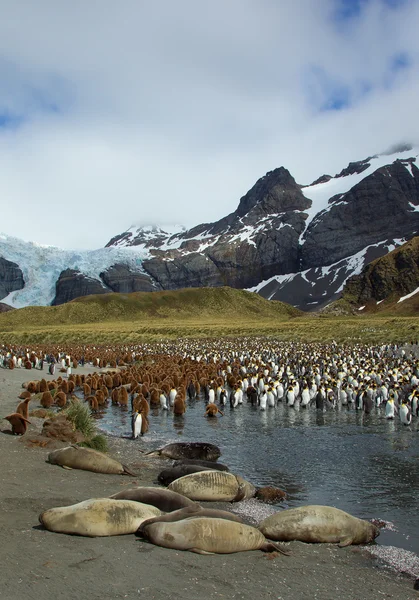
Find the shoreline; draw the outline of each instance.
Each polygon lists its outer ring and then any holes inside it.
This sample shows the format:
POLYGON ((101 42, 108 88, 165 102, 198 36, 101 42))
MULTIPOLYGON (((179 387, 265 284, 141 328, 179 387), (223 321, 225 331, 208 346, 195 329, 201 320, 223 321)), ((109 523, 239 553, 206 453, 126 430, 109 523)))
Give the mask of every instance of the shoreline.
MULTIPOLYGON (((295 542, 286 545, 293 554, 288 557, 271 555, 256 551, 224 555, 203 556, 154 546, 133 535, 104 538, 89 538, 52 533, 41 528, 38 519, 39 513, 51 507, 72 504, 90 498, 107 496, 134 485, 155 485, 156 474, 171 462, 164 459, 147 457, 139 452, 135 458, 127 440, 108 435, 109 454, 133 468, 138 477, 99 474, 76 470, 68 471, 45 462, 50 448, 27 447, 27 441, 42 427, 42 420, 29 418, 32 422, 23 438, 2 433, 11 427, 7 421, 0 420, 0 445, 2 460, 0 479, 1 550, 3 585, 0 589, 0 600, 53 600, 58 595, 65 600, 87 597, 91 600, 98 600, 106 597, 134 599, 146 596, 148 600, 169 598, 187 600, 204 596, 208 598, 226 598, 296 600, 317 598, 321 600, 356 600, 382 598, 419 599, 419 593, 413 589, 415 579, 381 566, 379 561, 361 547, 340 548, 329 544, 306 544, 295 542)), ((53 379, 46 371, 0 370, 0 418, 14 411, 17 405, 22 382, 40 378, 53 379)), ((79 368, 80 374, 98 369, 79 368)), ((234 505, 217 505, 234 511, 234 505)))

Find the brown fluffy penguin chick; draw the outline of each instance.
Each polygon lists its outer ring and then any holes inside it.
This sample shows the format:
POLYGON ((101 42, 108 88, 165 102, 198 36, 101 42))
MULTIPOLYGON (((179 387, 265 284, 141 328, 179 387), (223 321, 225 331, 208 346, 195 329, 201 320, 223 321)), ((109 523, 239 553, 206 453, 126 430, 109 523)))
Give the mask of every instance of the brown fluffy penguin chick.
POLYGON ((128 393, 126 388, 125 387, 121 387, 120 389, 119 387, 118 401, 120 405, 124 406, 128 406, 128 393))
POLYGON ((66 394, 62 391, 60 391, 56 393, 54 397, 54 403, 61 408, 62 408, 66 405, 67 401, 66 394))
POLYGON ((47 409, 51 407, 54 402, 53 398, 50 391, 45 391, 42 396, 40 402, 40 403, 42 407, 47 409))
POLYGON ((12 413, 4 418, 9 421, 12 427, 12 433, 15 435, 22 435, 26 433, 28 423, 31 423, 26 419, 19 413, 12 413))
POLYGON ((31 398, 31 393, 27 390, 23 391, 22 392, 18 397, 20 399, 24 400, 28 398, 31 398))
POLYGON ((181 415, 185 413, 186 411, 186 404, 184 399, 182 396, 178 395, 175 399, 173 409, 174 415, 181 415))
POLYGON ((31 399, 30 397, 28 398, 19 403, 15 412, 21 415, 26 419, 28 419, 29 414, 29 410, 28 406, 31 399))

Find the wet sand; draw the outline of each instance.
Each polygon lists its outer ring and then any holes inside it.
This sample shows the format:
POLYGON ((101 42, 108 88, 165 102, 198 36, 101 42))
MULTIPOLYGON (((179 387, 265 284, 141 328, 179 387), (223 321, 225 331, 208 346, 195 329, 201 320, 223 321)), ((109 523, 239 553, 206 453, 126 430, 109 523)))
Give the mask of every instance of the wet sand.
MULTIPOLYGON (((26 435, 22 437, 5 434, 11 428, 8 422, 0 419, 0 449, 1 453, 0 484, 0 565, 1 573, 0 600, 81 600, 97 600, 106 598, 195 600, 199 598, 211 599, 294 600, 310 599, 327 600, 354 600, 390 598, 408 600, 419 599, 419 592, 414 590, 415 579, 386 568, 361 547, 340 548, 327 544, 312 545, 294 542, 287 545, 293 556, 271 555, 256 551, 225 555, 206 556, 156 547, 132 535, 104 538, 90 538, 57 534, 43 530, 38 521, 39 514, 48 508, 75 503, 89 498, 108 496, 132 485, 153 485, 158 472, 171 462, 134 453, 131 441, 109 437, 110 455, 127 464, 138 473, 138 477, 98 474, 74 470, 65 470, 47 463, 48 448, 27 447, 27 441, 42 429, 42 420, 33 418, 26 435)), ((0 418, 16 410, 22 382, 32 379, 51 378, 45 371, 0 370, 0 418)), ((233 510, 235 505, 223 505, 233 510)))

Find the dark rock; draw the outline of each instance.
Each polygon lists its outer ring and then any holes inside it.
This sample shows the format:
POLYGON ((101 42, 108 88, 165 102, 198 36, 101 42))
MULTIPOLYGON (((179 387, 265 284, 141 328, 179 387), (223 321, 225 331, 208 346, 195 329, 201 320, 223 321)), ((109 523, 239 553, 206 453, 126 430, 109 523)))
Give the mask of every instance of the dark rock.
POLYGON ((372 158, 377 158, 374 156, 361 161, 353 162, 349 163, 348 167, 342 170, 339 174, 335 175, 336 178, 339 178, 355 174, 360 174, 371 166, 370 162, 372 158))
POLYGON ((128 266, 121 264, 116 264, 100 274, 100 276, 106 286, 114 292, 123 293, 128 293, 142 291, 156 291, 156 289, 160 289, 160 286, 156 286, 150 276, 144 273, 134 272, 130 270, 128 266))
POLYGON ((100 294, 109 293, 111 290, 107 288, 97 280, 86 276, 78 271, 72 269, 68 269, 61 272, 60 276, 56 284, 56 294, 52 304, 53 306, 63 304, 79 297, 95 294, 100 294))
POLYGON ((311 187, 311 186, 323 183, 326 183, 332 179, 332 176, 327 174, 324 174, 307 186, 302 186, 302 188, 307 187, 311 187))
POLYGON ((333 203, 329 209, 321 213, 311 222, 304 235, 305 242, 301 250, 302 270, 316 266, 332 264, 386 238, 412 238, 419 229, 419 212, 414 211, 419 205, 419 169, 411 162, 412 176, 401 161, 397 161, 392 164, 379 169, 356 185, 344 195, 338 196, 339 202, 333 203))
POLYGON ((0 313, 7 312, 13 310, 15 309, 13 307, 6 304, 0 302, 0 313))
POLYGON ((22 271, 17 264, 4 258, 0 257, 0 299, 5 298, 10 293, 22 289, 25 284, 22 271))

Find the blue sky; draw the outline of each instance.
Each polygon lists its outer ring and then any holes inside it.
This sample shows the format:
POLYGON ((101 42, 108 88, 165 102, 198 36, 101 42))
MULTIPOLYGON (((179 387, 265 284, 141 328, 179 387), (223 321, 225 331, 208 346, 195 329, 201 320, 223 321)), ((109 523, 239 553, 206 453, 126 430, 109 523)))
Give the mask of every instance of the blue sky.
POLYGON ((1 229, 10 235, 69 248, 98 247, 134 223, 181 223, 187 226, 220 218, 235 209, 241 196, 266 172, 284 164, 300 184, 307 184, 323 173, 338 173, 347 163, 381 151, 403 140, 419 143, 418 0, 234 0, 205 3, 187 0, 140 3, 136 0, 58 3, 53 0, 23 0, 3 7, 0 29, 0 193, 4 206, 1 229))

